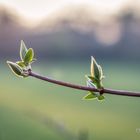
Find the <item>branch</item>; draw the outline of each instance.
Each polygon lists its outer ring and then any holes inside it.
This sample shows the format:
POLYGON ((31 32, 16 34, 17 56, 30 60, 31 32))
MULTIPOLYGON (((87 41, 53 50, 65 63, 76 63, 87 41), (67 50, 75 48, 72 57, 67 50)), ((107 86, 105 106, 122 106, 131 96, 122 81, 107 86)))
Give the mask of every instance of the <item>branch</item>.
POLYGON ((31 76, 41 80, 45 81, 59 85, 75 89, 89 91, 89 93, 83 98, 85 99, 89 99, 98 98, 98 100, 103 100, 104 98, 103 94, 105 93, 114 95, 118 95, 136 97, 140 97, 140 91, 139 93, 128 91, 118 90, 108 89, 103 87, 102 81, 104 77, 103 70, 101 66, 97 63, 94 57, 91 57, 91 64, 90 71, 90 75, 86 76, 87 80, 87 86, 78 85, 65 82, 56 80, 46 77, 40 75, 36 73, 32 72, 31 65, 36 59, 34 57, 34 50, 31 48, 27 49, 27 48, 23 41, 21 41, 20 52, 20 56, 21 60, 16 62, 7 61, 7 63, 10 68, 14 74, 20 77, 26 77, 31 76), (99 93, 96 93, 97 92, 99 93))
POLYGON ((29 72, 29 76, 31 76, 38 79, 52 83, 63 86, 71 88, 80 90, 89 91, 99 92, 103 94, 105 93, 107 94, 118 95, 127 96, 136 97, 140 97, 140 93, 138 92, 125 91, 121 90, 117 90, 109 89, 105 88, 99 89, 93 87, 89 87, 80 85, 73 84, 61 81, 60 81, 46 77, 40 75, 31 71, 32 70, 27 71, 29 72))

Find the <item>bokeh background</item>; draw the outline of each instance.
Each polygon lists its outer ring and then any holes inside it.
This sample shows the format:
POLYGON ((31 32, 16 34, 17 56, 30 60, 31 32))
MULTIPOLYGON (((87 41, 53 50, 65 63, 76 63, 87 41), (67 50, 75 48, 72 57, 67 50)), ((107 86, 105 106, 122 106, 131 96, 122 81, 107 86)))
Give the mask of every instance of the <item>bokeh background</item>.
POLYGON ((21 79, 13 75, 7 66, 6 60, 16 61, 19 60, 19 52, 20 40, 24 40, 28 48, 31 47, 35 50, 35 56, 38 60, 33 65, 33 70, 41 74, 61 80, 85 85, 86 81, 84 75, 90 73, 90 56, 94 56, 98 62, 103 68, 106 78, 104 82, 105 87, 136 91, 140 91, 140 0, 50 0, 0 0, 0 140, 89 140, 125 140, 140 140, 140 98, 105 95, 106 100, 101 103, 96 100, 86 101, 81 99, 87 93, 84 91, 79 91, 58 86, 31 78, 21 79))

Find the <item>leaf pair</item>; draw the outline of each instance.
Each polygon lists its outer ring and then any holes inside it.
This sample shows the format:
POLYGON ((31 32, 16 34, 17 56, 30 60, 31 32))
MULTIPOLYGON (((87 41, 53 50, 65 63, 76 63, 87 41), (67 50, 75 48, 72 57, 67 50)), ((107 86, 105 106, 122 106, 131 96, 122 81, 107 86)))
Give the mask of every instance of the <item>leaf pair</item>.
POLYGON ((32 48, 27 49, 25 44, 22 40, 21 42, 20 51, 20 56, 21 60, 19 64, 20 64, 22 67, 24 63, 25 66, 28 66, 30 63, 34 61, 33 57, 34 59, 34 52, 32 48))
POLYGON ((19 65, 13 62, 9 61, 7 61, 7 63, 10 68, 15 75, 22 77, 23 70, 22 69, 19 65))
POLYGON ((28 75, 28 70, 31 69, 31 63, 34 62, 35 58, 34 60, 34 52, 32 48, 27 49, 27 48, 24 42, 22 41, 21 40, 20 51, 20 56, 21 60, 16 62, 15 64, 15 62, 7 61, 7 63, 10 68, 15 75, 22 77, 27 77, 28 75))
MULTIPOLYGON (((90 69, 91 75, 89 76, 86 75, 87 81, 87 86, 89 87, 93 87, 98 89, 102 89, 103 87, 102 80, 104 77, 102 69, 100 65, 99 66, 94 57, 91 57, 91 67, 90 69)), ((99 94, 101 93, 92 92, 94 91, 89 91, 89 93, 83 98, 86 99, 91 99, 98 98, 98 100, 103 100, 104 98, 104 96, 102 95, 99 94)))

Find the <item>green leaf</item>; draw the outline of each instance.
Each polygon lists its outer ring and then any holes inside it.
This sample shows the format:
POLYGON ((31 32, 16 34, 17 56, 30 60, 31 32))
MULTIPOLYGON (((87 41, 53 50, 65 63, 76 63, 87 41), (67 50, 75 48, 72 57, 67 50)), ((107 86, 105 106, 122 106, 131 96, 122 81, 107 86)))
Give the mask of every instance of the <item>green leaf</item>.
POLYGON ((99 66, 94 58, 95 57, 91 57, 91 75, 94 79, 95 78, 99 80, 100 79, 100 75, 99 66))
POLYGON ((20 57, 22 61, 23 61, 28 50, 23 40, 21 40, 20 51, 20 57))
POLYGON ((31 48, 30 47, 26 54, 24 60, 24 62, 26 66, 33 61, 34 53, 33 49, 31 48))
POLYGON ((17 61, 16 64, 17 64, 21 67, 24 68, 25 66, 25 65, 23 61, 17 61))
POLYGON ((7 63, 10 68, 15 75, 22 77, 22 72, 23 72, 21 67, 17 64, 9 61, 7 61, 7 63))
POLYGON ((98 100, 102 100, 106 98, 102 95, 100 95, 99 97, 98 95, 98 100))
POLYGON ((84 99, 88 99, 89 100, 93 99, 97 97, 94 93, 95 92, 90 91, 87 95, 82 98, 84 99))

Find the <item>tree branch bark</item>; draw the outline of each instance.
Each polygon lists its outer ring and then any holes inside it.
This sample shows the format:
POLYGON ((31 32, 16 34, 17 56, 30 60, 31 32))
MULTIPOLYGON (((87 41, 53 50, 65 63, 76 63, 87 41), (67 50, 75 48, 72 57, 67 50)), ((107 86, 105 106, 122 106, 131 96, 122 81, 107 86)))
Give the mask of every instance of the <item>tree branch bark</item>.
POLYGON ((121 90, 107 89, 108 88, 98 89, 93 87, 89 87, 75 84, 65 82, 61 81, 60 81, 46 77, 40 75, 31 71, 30 69, 29 72, 29 76, 45 81, 59 85, 75 89, 88 91, 101 92, 103 94, 107 93, 106 94, 118 95, 127 96, 136 97, 140 97, 140 92, 127 91, 121 90))

